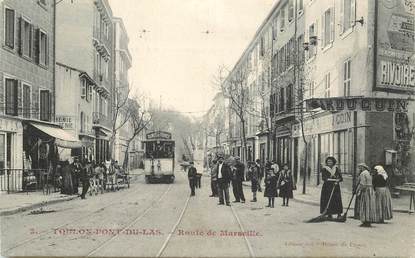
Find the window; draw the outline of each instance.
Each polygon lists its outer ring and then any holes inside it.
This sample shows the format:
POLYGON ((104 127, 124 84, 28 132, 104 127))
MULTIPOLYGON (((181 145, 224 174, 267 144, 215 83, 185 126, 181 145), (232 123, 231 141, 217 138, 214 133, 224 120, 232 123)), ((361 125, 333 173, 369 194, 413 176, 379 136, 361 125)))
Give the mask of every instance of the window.
POLYGON ((82 78, 80 82, 81 82, 81 98, 86 98, 87 94, 87 83, 86 79, 82 78))
POLYGON ((309 42, 308 57, 311 58, 315 56, 316 54, 316 48, 317 40, 315 39, 316 37, 316 28, 315 23, 314 23, 309 26, 309 42))
POLYGON ((85 132, 85 117, 84 112, 81 112, 80 115, 80 132, 83 133, 85 132))
POLYGON ((287 111, 291 111, 292 107, 293 90, 293 89, 292 85, 288 85, 290 86, 287 86, 286 93, 286 101, 287 111))
POLYGON ((279 102, 280 106, 279 110, 280 112, 285 111, 285 90, 286 89, 282 88, 280 90, 280 100, 279 102))
POLYGON ((5 8, 5 45, 10 48, 13 49, 14 49, 15 36, 15 11, 11 9, 7 8, 5 8))
POLYGON ((23 94, 23 117, 26 118, 30 118, 31 116, 31 88, 29 85, 25 84, 23 84, 23 90, 22 88, 23 94))
POLYGON ((6 138, 6 134, 0 134, 0 169, 2 169, 6 168, 6 138))
POLYGON ((14 79, 8 79, 8 77, 5 81, 6 88, 5 91, 6 96, 5 106, 6 110, 5 111, 6 115, 8 115, 17 116, 18 114, 18 91, 17 93, 18 87, 18 81, 14 79))
POLYGON ((309 84, 309 93, 310 97, 314 97, 315 91, 315 85, 314 81, 310 81, 309 84))
POLYGON ((324 13, 322 17, 321 27, 322 26, 321 32, 321 36, 322 48, 326 47, 328 45, 334 41, 334 9, 332 8, 328 8, 324 13))
POLYGON ((93 94, 93 86, 90 84, 88 84, 87 87, 87 95, 88 93, 87 97, 87 101, 90 102, 92 100, 93 94))
POLYGON ((51 119, 51 101, 50 94, 49 90, 40 90, 40 120, 45 121, 50 121, 51 119))
POLYGON ((347 174, 351 174, 349 162, 349 143, 350 139, 349 134, 347 130, 336 132, 334 134, 334 156, 336 157, 337 161, 337 165, 340 169, 342 173, 347 174))
POLYGON ((282 7, 280 14, 280 30, 283 31, 284 31, 285 25, 285 7, 286 6, 282 7))
POLYGON ((343 68, 344 73, 343 80, 344 92, 344 96, 350 96, 351 78, 351 61, 350 59, 345 62, 344 63, 344 70, 343 68))
POLYGON ((32 46, 33 42, 32 33, 33 28, 32 24, 28 21, 22 18, 20 20, 20 25, 21 31, 20 35, 21 39, 21 55, 26 56, 24 57, 32 58, 32 46))
POLYGON ((340 21, 341 29, 340 33, 341 33, 345 32, 352 28, 355 24, 356 16, 356 0, 341 0, 340 11, 340 21))
POLYGON ((327 73, 324 78, 325 91, 324 96, 325 98, 329 98, 330 96, 330 73, 327 73))
POLYGON ((39 63, 42 65, 47 66, 48 45, 47 34, 44 32, 39 30, 39 43, 38 41, 39 47, 39 63))

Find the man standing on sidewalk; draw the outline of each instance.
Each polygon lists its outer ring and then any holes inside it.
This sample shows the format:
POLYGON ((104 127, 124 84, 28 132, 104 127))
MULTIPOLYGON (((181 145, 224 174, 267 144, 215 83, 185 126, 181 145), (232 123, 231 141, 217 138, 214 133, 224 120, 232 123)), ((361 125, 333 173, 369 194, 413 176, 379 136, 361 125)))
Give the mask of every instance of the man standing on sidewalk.
POLYGON ((264 167, 261 163, 261 160, 259 159, 257 159, 255 164, 257 167, 259 173, 258 176, 258 192, 262 192, 262 186, 261 188, 262 179, 264 176, 264 167))
POLYGON ((219 198, 219 205, 223 205, 225 200, 227 206, 230 206, 229 193, 229 185, 231 174, 231 172, 229 167, 225 162, 224 164, 224 160, 223 156, 219 156, 218 159, 218 177, 217 182, 218 180, 219 198))
POLYGON ((208 197, 217 197, 218 195, 217 177, 218 171, 217 161, 215 160, 212 161, 211 174, 211 188, 212 194, 208 197))
POLYGON ((92 173, 93 172, 89 170, 92 168, 88 164, 83 166, 82 167, 80 163, 79 169, 80 167, 80 178, 82 186, 82 188, 81 199, 85 199, 85 196, 88 191, 90 184, 89 179, 90 181, 90 176, 92 173))
POLYGON ((244 177, 244 165, 241 161, 240 163, 240 159, 237 155, 237 157, 235 157, 236 162, 234 168, 235 166, 235 169, 233 175, 232 183, 233 191, 235 197, 235 201, 233 202, 240 202, 245 203, 245 199, 243 191, 242 184, 244 177))
POLYGON ((197 170, 194 166, 194 162, 192 160, 190 163, 190 167, 188 169, 188 176, 189 184, 191 191, 191 196, 195 196, 195 190, 196 180, 197 170))

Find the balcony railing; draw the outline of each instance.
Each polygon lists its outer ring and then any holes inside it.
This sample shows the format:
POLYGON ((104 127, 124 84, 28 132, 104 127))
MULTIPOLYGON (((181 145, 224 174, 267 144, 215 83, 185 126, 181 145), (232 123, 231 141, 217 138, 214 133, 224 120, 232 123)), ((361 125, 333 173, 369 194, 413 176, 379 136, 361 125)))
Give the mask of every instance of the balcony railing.
POLYGON ((112 125, 110 118, 101 113, 97 112, 93 112, 92 116, 93 122, 94 125, 103 126, 109 128, 111 128, 111 123, 112 125))

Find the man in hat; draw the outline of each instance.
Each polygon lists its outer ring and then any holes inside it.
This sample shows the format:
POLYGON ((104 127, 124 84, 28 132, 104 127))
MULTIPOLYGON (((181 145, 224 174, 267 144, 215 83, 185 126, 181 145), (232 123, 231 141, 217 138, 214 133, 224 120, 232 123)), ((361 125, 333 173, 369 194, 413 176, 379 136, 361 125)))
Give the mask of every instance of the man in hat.
POLYGON ((218 171, 217 172, 218 167, 217 166, 217 162, 215 158, 212 162, 211 171, 211 188, 212 194, 208 197, 217 197, 218 195, 217 179, 217 175, 218 171))
POLYGON ((219 205, 224 205, 225 201, 227 206, 230 206, 229 195, 229 185, 231 177, 231 173, 230 168, 225 162, 224 164, 224 159, 223 155, 219 155, 218 158, 218 172, 217 179, 219 194, 219 205))
POLYGON ((242 184, 244 177, 244 169, 245 169, 244 165, 240 160, 240 159, 237 155, 235 158, 235 163, 233 176, 232 181, 232 186, 235 199, 234 203, 235 202, 240 202, 244 203, 245 201, 242 184))
POLYGON ((190 167, 188 169, 188 174, 189 184, 191 191, 191 196, 195 196, 195 190, 196 180, 197 170, 194 166, 194 162, 192 160, 190 163, 190 167))

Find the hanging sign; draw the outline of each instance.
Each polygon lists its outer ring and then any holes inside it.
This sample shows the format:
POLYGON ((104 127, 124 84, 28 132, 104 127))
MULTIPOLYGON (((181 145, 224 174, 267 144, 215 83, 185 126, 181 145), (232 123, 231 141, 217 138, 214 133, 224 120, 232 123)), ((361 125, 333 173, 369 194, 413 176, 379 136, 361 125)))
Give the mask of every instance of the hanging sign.
POLYGON ((408 110, 409 99, 403 99, 381 98, 367 98, 361 97, 363 98, 315 98, 306 100, 306 108, 308 112, 314 109, 320 108, 327 111, 363 111, 386 112, 407 112, 408 110))
POLYGON ((154 131, 156 132, 151 132, 146 135, 146 137, 148 140, 155 139, 171 139, 171 134, 168 132, 158 131, 154 131))

